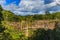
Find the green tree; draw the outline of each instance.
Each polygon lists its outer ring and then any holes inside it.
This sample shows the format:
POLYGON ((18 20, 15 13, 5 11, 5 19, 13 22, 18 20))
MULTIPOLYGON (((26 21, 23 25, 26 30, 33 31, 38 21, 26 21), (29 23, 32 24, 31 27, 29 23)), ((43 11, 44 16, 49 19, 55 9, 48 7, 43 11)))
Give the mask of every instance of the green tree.
POLYGON ((3 12, 1 5, 0 6, 0 40, 4 39, 2 37, 2 35, 5 29, 2 24, 3 19, 2 10, 3 12))
POLYGON ((49 11, 46 11, 45 14, 45 19, 49 19, 47 20, 51 19, 51 17, 50 19, 51 15, 49 11))

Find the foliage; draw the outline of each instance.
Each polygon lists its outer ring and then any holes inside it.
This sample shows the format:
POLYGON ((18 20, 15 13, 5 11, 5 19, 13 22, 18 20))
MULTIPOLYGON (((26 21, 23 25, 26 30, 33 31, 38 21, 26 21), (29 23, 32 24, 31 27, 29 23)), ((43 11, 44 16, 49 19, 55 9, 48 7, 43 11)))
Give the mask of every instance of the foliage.
POLYGON ((23 31, 21 30, 17 30, 16 27, 11 26, 7 25, 3 24, 5 25, 3 25, 2 21, 13 22, 20 22, 25 21, 29 23, 27 25, 32 22, 36 20, 50 20, 59 19, 60 21, 60 12, 52 13, 51 13, 47 11, 46 12, 45 14, 41 14, 31 15, 22 16, 20 15, 16 15, 13 13, 9 11, 5 10, 3 10, 3 9, 0 4, 0 40, 60 40, 60 28, 58 27, 53 30, 47 29, 49 30, 42 29, 38 29, 33 32, 31 32, 32 30, 31 31, 29 30, 32 34, 33 33, 33 35, 29 37, 26 37, 23 31))
POLYGON ((32 36, 28 38, 30 39, 28 40, 60 40, 60 25, 59 27, 60 23, 58 22, 56 22, 55 27, 53 30, 49 29, 47 30, 43 29, 39 29, 35 30, 32 36))

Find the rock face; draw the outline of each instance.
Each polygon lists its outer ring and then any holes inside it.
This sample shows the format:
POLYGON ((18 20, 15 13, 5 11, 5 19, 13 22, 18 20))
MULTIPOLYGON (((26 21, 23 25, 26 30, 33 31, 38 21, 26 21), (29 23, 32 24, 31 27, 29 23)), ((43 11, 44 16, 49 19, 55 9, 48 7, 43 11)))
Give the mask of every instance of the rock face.
MULTIPOLYGON (((28 30, 33 29, 33 30, 41 28, 44 28, 45 30, 49 29, 53 30, 55 27, 59 26, 60 28, 60 23, 55 23, 55 21, 51 21, 45 20, 46 21, 40 20, 37 21, 37 20, 33 22, 28 22, 24 21, 20 22, 12 22, 10 23, 5 21, 5 22, 2 23, 12 28, 13 26, 16 32, 19 32, 21 30, 23 30, 25 34, 25 36, 27 36, 28 38, 29 32, 28 30), (18 31, 16 31, 16 30, 17 30, 18 31)), ((57 28, 56 30, 58 30, 57 28)))
MULTIPOLYGON (((36 29, 40 28, 49 29, 54 29, 55 25, 55 22, 47 21, 37 20, 39 21, 29 22, 24 21, 22 22, 14 22, 10 23, 4 22, 4 24, 15 27, 15 28, 20 29, 26 29, 28 27, 30 29, 36 29)), ((58 25, 60 26, 60 22, 58 25)))
POLYGON ((48 21, 36 21, 34 26, 33 24, 32 27, 40 28, 49 29, 53 29, 54 27, 54 23, 52 21, 52 23, 48 21))
POLYGON ((55 22, 55 28, 57 32, 60 31, 60 22, 55 22))

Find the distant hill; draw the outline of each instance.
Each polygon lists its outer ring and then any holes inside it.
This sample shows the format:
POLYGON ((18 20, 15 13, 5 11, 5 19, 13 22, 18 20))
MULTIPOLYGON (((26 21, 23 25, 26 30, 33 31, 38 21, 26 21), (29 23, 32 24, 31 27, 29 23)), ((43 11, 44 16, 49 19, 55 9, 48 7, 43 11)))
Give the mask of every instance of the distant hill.
POLYGON ((41 14, 31 15, 23 16, 19 15, 15 15, 15 14, 9 11, 5 10, 1 7, 1 4, 0 7, 0 14, 1 16, 0 17, 3 15, 4 20, 12 22, 15 21, 16 22, 24 20, 27 21, 40 20, 49 20, 60 19, 60 12, 52 13, 52 14, 47 11, 45 14, 41 14))
MULTIPOLYGON (((52 14, 50 12, 46 11, 45 14, 27 15, 27 16, 16 15, 10 11, 6 10, 3 9, 0 4, 0 38, 1 38, 1 40, 20 40, 21 39, 21 40, 29 39, 25 36, 28 35, 28 31, 31 30, 30 32, 32 32, 32 30, 31 29, 35 30, 34 29, 44 28, 44 29, 50 28, 50 29, 54 29, 55 26, 55 22, 54 22, 55 20, 60 20, 60 12, 52 13, 52 14)), ((44 31, 43 35, 46 32, 44 31)), ((43 32, 42 30, 40 33, 43 32)), ((38 32, 41 30, 37 31, 38 32)), ((30 34, 31 35, 31 33, 30 34)), ((40 36, 39 37, 40 38, 40 36)), ((35 32, 35 31, 34 32, 35 32)), ((50 31, 49 31, 50 32, 50 31)), ((54 32, 55 32, 55 31, 54 32)), ((46 33, 47 33, 47 32, 46 33)), ((60 33, 60 32, 59 32, 60 33)), ((40 35, 41 35, 41 34, 40 35)), ((55 36, 55 35, 54 35, 55 36)), ((41 37, 42 37, 42 36, 41 37)))

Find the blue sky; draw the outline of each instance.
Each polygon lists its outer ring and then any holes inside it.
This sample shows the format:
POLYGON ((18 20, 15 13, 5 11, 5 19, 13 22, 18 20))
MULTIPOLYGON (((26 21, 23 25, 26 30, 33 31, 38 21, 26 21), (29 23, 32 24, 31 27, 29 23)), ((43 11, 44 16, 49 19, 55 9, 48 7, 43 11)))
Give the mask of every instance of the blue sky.
POLYGON ((14 2, 15 2, 16 6, 17 5, 19 4, 21 0, 6 0, 6 5, 8 5, 14 2))
POLYGON ((9 10, 16 14, 21 15, 31 15, 44 13, 46 11, 55 12, 60 11, 60 6, 58 5, 57 4, 55 0, 0 0, 0 3, 5 10, 9 10), (38 4, 38 5, 37 6, 37 4, 38 4))
POLYGON ((44 0, 45 2, 43 3, 48 4, 54 1, 55 0, 44 0))
MULTIPOLYGON (((21 0, 6 0, 6 3, 7 5, 11 3, 16 1, 17 6, 19 4, 21 0)), ((45 5, 46 4, 48 4, 54 1, 51 0, 44 0, 45 5)))

